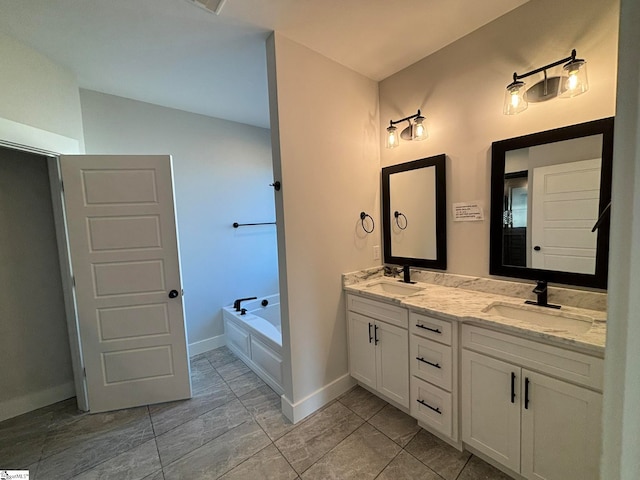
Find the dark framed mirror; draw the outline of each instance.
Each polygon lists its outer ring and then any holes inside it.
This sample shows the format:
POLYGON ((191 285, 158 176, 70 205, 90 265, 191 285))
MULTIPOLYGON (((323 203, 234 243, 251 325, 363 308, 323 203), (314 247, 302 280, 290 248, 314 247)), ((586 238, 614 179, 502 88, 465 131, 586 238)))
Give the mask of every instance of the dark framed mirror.
POLYGON ((382 202, 384 253, 384 262, 387 263, 445 270, 447 265, 446 249, 446 155, 442 154, 388 167, 382 168, 382 202))
POLYGON ((611 192, 614 117, 589 122, 495 142, 492 144, 491 177, 490 274, 606 289, 608 273, 609 227, 609 212, 611 192))

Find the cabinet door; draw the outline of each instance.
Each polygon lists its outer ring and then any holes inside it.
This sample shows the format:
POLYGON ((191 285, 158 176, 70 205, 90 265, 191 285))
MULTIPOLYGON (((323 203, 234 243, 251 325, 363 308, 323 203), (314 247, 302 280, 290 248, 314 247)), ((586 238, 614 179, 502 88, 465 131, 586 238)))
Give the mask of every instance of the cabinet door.
POLYGON ((595 480, 599 478, 602 396, 595 392, 535 373, 523 369, 522 434, 522 475, 529 479, 550 480, 595 480), (525 387, 528 391, 528 401, 525 408, 525 387))
POLYGON ((381 322, 376 322, 375 326, 377 327, 375 334, 377 341, 376 361, 377 383, 377 390, 404 407, 409 408, 409 367, 408 330, 381 322))
POLYGON ((520 399, 511 393, 519 393, 520 368, 476 353, 462 350, 462 438, 464 442, 516 472, 520 470, 520 399))
POLYGON ((357 380, 373 388, 376 388, 375 345, 373 340, 374 328, 374 320, 368 317, 352 312, 348 312, 349 338, 349 361, 350 375, 357 380))

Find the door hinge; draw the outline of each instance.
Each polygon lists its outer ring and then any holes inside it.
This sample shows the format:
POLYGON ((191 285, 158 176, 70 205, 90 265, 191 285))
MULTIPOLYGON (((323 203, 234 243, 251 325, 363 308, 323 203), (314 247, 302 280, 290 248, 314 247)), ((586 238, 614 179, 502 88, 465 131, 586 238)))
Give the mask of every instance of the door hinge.
POLYGON ((60 185, 61 187, 61 191, 64 192, 64 183, 61 179, 60 185))
POLYGON ((83 367, 83 376, 85 379, 87 375, 86 374, 86 367, 83 367))
POLYGON ((76 283, 75 276, 72 276, 72 283, 74 288, 76 287, 76 283))

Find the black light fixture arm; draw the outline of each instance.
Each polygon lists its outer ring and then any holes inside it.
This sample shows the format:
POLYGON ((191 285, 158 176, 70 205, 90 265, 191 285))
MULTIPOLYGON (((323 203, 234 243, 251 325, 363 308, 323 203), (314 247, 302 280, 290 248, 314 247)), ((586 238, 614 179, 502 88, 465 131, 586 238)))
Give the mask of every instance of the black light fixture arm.
POLYGON ((417 112, 417 113, 406 117, 396 121, 392 120, 390 120, 390 126, 404 122, 421 116, 421 112, 419 108, 417 112))
POLYGON ((574 48, 570 56, 559 60, 536 69, 520 75, 514 72, 513 77, 514 83, 516 81, 530 76, 547 70, 554 67, 561 65, 568 62, 575 62, 577 53, 574 48))

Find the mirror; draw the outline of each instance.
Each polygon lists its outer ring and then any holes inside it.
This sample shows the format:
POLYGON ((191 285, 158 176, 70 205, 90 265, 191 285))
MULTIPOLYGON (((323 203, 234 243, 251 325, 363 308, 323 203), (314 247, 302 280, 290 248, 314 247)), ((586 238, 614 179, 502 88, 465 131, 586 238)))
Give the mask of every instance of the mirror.
POLYGON ((606 289, 609 239, 609 208, 611 197, 611 176, 613 145, 613 117, 492 143, 491 182, 490 274, 547 281, 606 289))
POLYGON ((384 262, 388 263, 446 270, 446 193, 445 172, 446 156, 443 154, 388 167, 382 168, 382 203, 384 250, 384 262))

